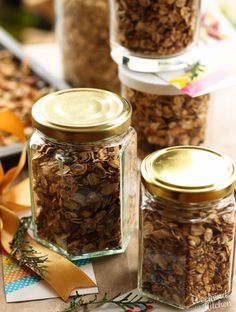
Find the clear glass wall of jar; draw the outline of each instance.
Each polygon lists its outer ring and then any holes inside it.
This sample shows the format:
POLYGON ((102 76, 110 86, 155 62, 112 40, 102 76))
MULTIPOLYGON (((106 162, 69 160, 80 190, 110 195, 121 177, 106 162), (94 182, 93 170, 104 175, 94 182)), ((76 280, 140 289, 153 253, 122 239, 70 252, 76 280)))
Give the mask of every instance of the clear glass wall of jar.
POLYGON ((136 68, 142 72, 146 72, 148 63, 153 59, 154 73, 164 69, 168 70, 167 65, 169 62, 170 68, 182 62, 185 67, 188 64, 193 64, 199 56, 196 53, 199 37, 200 13, 201 0, 172 0, 162 1, 140 0, 110 0, 110 33, 112 53, 112 57, 120 64, 124 63, 124 58, 135 60, 135 57, 142 59, 143 66, 143 70, 136 68))
POLYGON ((113 61, 110 55, 109 32, 109 21, 107 0, 56 0, 57 26, 57 35, 60 45, 62 53, 64 77, 66 81, 75 87, 84 87, 105 89, 118 93, 120 92, 120 87, 117 75, 117 66, 113 61))
POLYGON ((34 105, 32 113, 34 125, 36 129, 29 143, 29 166, 30 170, 33 222, 33 231, 37 240, 56 251, 72 259, 79 259, 107 255, 124 252, 126 248, 133 230, 138 202, 137 194, 138 190, 136 146, 136 133, 130 125, 131 107, 125 100, 109 92, 93 89, 71 89, 53 94, 43 98, 34 105))
POLYGON ((235 167, 229 159, 213 151, 190 147, 174 147, 151 154, 142 162, 142 179, 144 183, 140 213, 140 241, 139 288, 142 294, 176 307, 184 309, 200 303, 209 302, 227 297, 232 292, 232 286, 234 255, 235 225, 235 202, 233 190, 235 186, 235 167))
POLYGON ((119 77, 121 82, 122 96, 126 98, 131 104, 133 109, 132 120, 132 126, 136 129, 138 138, 138 156, 142 159, 150 153, 162 148, 178 145, 193 145, 197 146, 201 144, 205 141, 207 126, 211 118, 209 109, 210 95, 204 95, 194 98, 192 98, 182 93, 172 86, 153 74, 135 73, 121 66, 119 68, 119 77))

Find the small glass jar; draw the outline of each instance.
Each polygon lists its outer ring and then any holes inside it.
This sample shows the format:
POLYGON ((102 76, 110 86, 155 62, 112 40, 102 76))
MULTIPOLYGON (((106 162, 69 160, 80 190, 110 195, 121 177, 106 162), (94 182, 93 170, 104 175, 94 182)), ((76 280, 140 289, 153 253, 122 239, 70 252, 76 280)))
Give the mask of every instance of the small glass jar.
POLYGON ((110 0, 110 33, 112 53, 113 59, 120 64, 126 63, 130 60, 137 71, 145 72, 149 69, 152 72, 156 72, 169 69, 174 67, 178 68, 182 68, 195 63, 200 58, 197 49, 199 38, 200 14, 201 0, 169 0, 163 1, 141 0, 110 0))
POLYGON ((140 236, 139 289, 142 294, 170 305, 184 309, 200 303, 209 302, 227 297, 232 292, 232 286, 234 255, 235 225, 235 205, 234 190, 236 182, 235 166, 229 158, 215 151, 197 147, 186 146, 167 148, 151 154, 144 159, 141 166, 143 189, 142 200, 140 212, 140 236))
POLYGON ((120 93, 120 87, 117 75, 117 66, 113 61, 110 55, 109 34, 109 22, 108 5, 107 0, 56 0, 57 30, 57 35, 62 52, 64 76, 66 81, 75 87, 82 87, 106 89, 116 93, 120 93))
POLYGON ((32 211, 34 236, 39 242, 72 259, 80 259, 114 254, 124 252, 128 244, 133 229, 138 203, 137 194, 138 190, 136 144, 136 133, 130 125, 131 113, 131 107, 127 101, 111 92, 95 89, 71 89, 54 93, 41 99, 33 106, 32 113, 33 125, 36 129, 29 142, 29 168, 31 183, 32 211))
POLYGON ((138 137, 138 153, 141 160, 150 153, 162 148, 178 145, 193 145, 197 146, 203 143, 205 139, 207 126, 209 118, 208 110, 210 97, 209 94, 193 98, 187 95, 182 93, 176 88, 161 79, 154 74, 136 73, 120 66, 119 69, 119 77, 121 84, 122 96, 126 98, 131 104, 133 109, 132 120, 132 126, 136 129, 138 137))

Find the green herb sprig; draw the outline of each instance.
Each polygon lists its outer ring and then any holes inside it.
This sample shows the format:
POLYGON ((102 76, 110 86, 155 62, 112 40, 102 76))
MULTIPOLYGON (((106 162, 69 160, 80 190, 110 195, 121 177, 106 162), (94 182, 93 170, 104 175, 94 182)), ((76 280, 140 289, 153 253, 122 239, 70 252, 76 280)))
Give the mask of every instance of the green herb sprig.
POLYGON ((37 256, 38 252, 33 249, 33 247, 26 238, 26 233, 30 226, 31 221, 32 217, 23 217, 20 221, 18 228, 15 234, 11 243, 10 244, 11 251, 10 256, 16 258, 17 258, 18 262, 20 266, 26 266, 32 269, 37 273, 42 276, 44 276, 46 272, 46 265, 43 265, 46 260, 47 262, 47 256, 37 256))
POLYGON ((189 74, 189 79, 191 83, 195 78, 196 78, 202 73, 205 71, 205 65, 203 65, 198 62, 197 64, 193 66, 190 70, 187 71, 187 74, 189 74))
POLYGON ((125 296, 119 299, 121 295, 121 294, 109 298, 107 293, 106 292, 102 298, 103 299, 98 299, 97 295, 95 295, 93 299, 86 301, 85 299, 86 295, 82 296, 77 293, 75 295, 70 303, 69 307, 59 312, 77 312, 80 307, 89 305, 94 304, 114 304, 118 306, 122 309, 124 310, 128 308, 130 309, 136 307, 138 307, 142 309, 142 311, 148 311, 148 307, 153 301, 147 299, 147 300, 142 297, 138 295, 135 295, 131 292, 125 296))

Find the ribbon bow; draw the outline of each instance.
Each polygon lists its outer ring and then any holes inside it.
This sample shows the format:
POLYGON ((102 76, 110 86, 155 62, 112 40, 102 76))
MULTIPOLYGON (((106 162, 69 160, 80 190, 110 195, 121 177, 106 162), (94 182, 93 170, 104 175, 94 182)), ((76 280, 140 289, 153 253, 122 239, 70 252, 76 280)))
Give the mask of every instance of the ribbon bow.
MULTIPOLYGON (((4 172, 1 162, 0 163, 0 223, 1 245, 9 254, 11 252, 10 243, 12 240, 20 222, 16 212, 29 209, 30 205, 29 180, 27 179, 11 188, 10 187, 12 183, 16 178, 24 166, 26 158, 26 146, 23 126, 18 118, 12 112, 0 112, 0 130, 8 132, 18 137, 23 146, 22 153, 20 157, 18 165, 5 173, 4 172)), ((27 234, 27 239, 37 253, 37 256, 46 256, 47 258, 45 263, 47 272, 46 276, 42 276, 60 296, 63 300, 67 300, 73 290, 77 288, 89 288, 97 286, 84 272, 67 259, 60 255, 39 244, 27 234)), ((41 273, 34 271, 38 274, 41 273)))

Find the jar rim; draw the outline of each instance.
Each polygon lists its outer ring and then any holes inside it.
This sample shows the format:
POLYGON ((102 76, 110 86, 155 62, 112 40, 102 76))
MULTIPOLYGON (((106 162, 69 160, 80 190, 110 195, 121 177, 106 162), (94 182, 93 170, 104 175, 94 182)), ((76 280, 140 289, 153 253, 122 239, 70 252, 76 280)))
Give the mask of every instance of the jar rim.
POLYGON ((228 157, 220 153, 213 150, 201 147, 189 146, 177 146, 160 150, 149 155, 144 159, 141 165, 141 170, 142 182, 150 193, 165 199, 171 199, 183 202, 202 202, 220 199, 230 194, 234 190, 236 183, 236 177, 235 166, 232 160, 228 157))
POLYGON ((184 95, 183 93, 172 85, 168 83, 159 77, 154 73, 147 73, 135 72, 128 69, 124 66, 120 65, 118 68, 118 71, 120 82, 129 87, 138 91, 151 94, 162 95, 184 95))
POLYGON ((72 89, 68 89, 52 93, 38 100, 34 105, 32 109, 32 125, 46 135, 61 141, 76 142, 90 142, 104 139, 124 133, 129 127, 131 123, 132 108, 128 101, 112 92, 99 89, 83 88, 76 88, 72 89))

